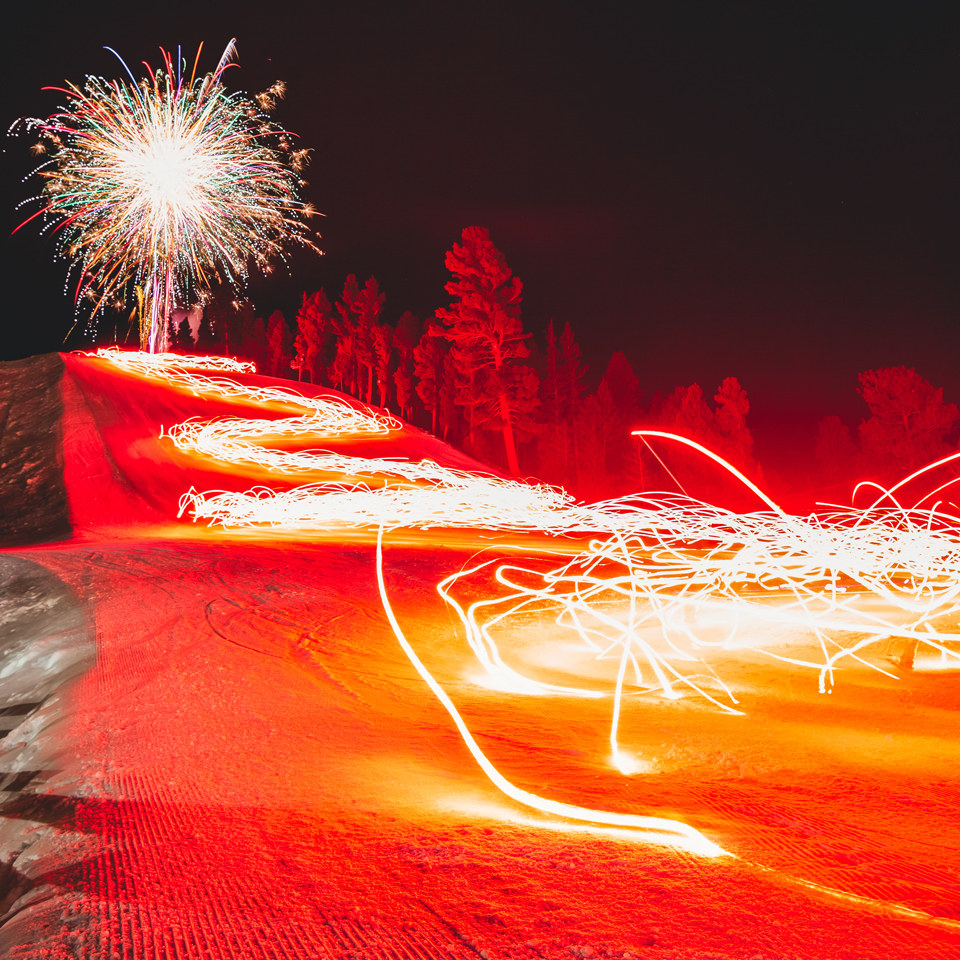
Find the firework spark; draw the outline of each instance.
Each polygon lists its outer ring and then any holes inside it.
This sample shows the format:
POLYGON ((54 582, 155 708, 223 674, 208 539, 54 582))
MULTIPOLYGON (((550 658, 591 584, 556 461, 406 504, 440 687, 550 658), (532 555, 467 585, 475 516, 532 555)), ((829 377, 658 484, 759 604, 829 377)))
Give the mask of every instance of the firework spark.
POLYGON ((76 274, 75 302, 89 301, 92 316, 119 298, 128 300, 136 293, 140 305, 141 349, 161 350, 171 309, 201 299, 215 283, 242 285, 252 266, 263 270, 291 244, 316 249, 306 222, 313 210, 298 197, 307 150, 292 151, 293 134, 275 125, 266 114, 284 93, 280 81, 258 99, 225 91, 221 77, 234 58, 234 44, 231 40, 214 72, 197 77, 196 62, 190 75, 163 50, 163 65, 138 82, 131 73, 129 82, 90 76, 82 87, 51 88, 67 96, 67 104, 48 118, 22 121, 25 128, 40 135, 33 152, 48 159, 33 172, 44 180, 40 210, 17 227, 41 217, 45 229, 58 234, 58 249, 76 274))

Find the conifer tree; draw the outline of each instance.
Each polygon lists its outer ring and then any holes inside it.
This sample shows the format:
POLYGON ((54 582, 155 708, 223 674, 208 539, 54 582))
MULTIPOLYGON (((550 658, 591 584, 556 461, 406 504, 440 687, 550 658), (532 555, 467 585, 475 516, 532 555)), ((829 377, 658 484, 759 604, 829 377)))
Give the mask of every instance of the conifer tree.
POLYGON ((678 386, 665 400, 661 416, 663 425, 666 429, 710 447, 714 444, 714 414, 704 399, 702 388, 696 382, 688 386, 678 386))
POLYGON ((746 417, 750 408, 747 394, 736 377, 727 377, 722 381, 714 398, 717 405, 715 409, 714 420, 717 437, 717 451, 741 470, 749 470, 754 466, 752 454, 753 444, 753 437, 746 425, 746 417))
POLYGON ((165 327, 163 336, 161 340, 160 347, 160 352, 179 352, 177 349, 177 325, 172 315, 167 320, 165 327))
POLYGON ((575 417, 575 426, 578 439, 579 460, 568 481, 572 488, 581 496, 588 499, 598 499, 606 496, 609 491, 604 445, 603 422, 604 416, 601 403, 596 392, 588 396, 578 407, 575 417))
POLYGON ((871 417, 860 424, 859 431, 864 456, 877 475, 887 479, 892 479, 934 460, 950 450, 947 438, 960 416, 956 404, 944 403, 942 389, 935 388, 912 368, 900 366, 866 371, 859 374, 860 386, 859 391, 871 411, 871 417))
POLYGON ((823 483, 830 484, 851 478, 857 473, 859 462, 859 451, 848 426, 836 415, 831 415, 824 418, 818 423, 815 450, 815 458, 823 483))
POLYGON ((410 421, 413 415, 413 400, 415 395, 414 382, 414 352, 419 339, 420 322, 412 312, 406 311, 401 315, 393 334, 393 346, 397 361, 396 368, 393 375, 397 404, 401 417, 410 421))
POLYGON ((520 319, 522 284, 512 273, 503 255, 490 240, 488 230, 480 227, 466 227, 462 233, 462 241, 446 253, 445 263, 453 278, 444 287, 454 300, 448 308, 439 309, 436 314, 446 327, 444 335, 453 345, 451 353, 459 375, 458 405, 469 405, 472 427, 482 426, 498 430, 502 434, 507 466, 511 473, 518 474, 517 429, 531 426, 531 415, 537 404, 538 377, 524 361, 529 355, 520 319))
POLYGON ((332 386, 341 391, 356 396, 357 388, 357 367, 355 355, 355 337, 351 331, 344 330, 337 334, 336 344, 333 361, 327 368, 327 375, 332 386))
POLYGON ((205 310, 199 323, 195 349, 197 353, 204 354, 211 354, 217 352, 218 345, 213 327, 210 319, 205 310))
POLYGON ((193 351, 195 343, 190 325, 190 320, 189 313, 182 318, 177 327, 175 342, 177 349, 183 352, 188 353, 193 351))
POLYGON ((242 356, 255 364, 258 371, 265 371, 268 361, 268 348, 265 322, 262 318, 253 316, 252 311, 244 315, 240 329, 240 338, 237 347, 238 356, 242 356))
POLYGON ((333 326, 338 338, 335 367, 345 386, 338 387, 372 404, 373 390, 376 377, 376 357, 373 332, 385 301, 385 295, 380 292, 378 282, 375 277, 369 277, 362 289, 358 286, 356 275, 350 275, 345 282, 341 300, 336 305, 338 317, 333 326))
POLYGON ((294 342, 294 354, 291 367, 298 370, 298 379, 302 380, 306 374, 312 384, 323 384, 326 340, 333 320, 333 311, 324 289, 322 288, 309 297, 304 292, 301 306, 296 318, 298 333, 294 342))
POLYGON ((539 470, 543 477, 553 482, 560 478, 568 484, 567 459, 564 454, 566 431, 561 412, 560 385, 560 351, 554 329, 554 323, 552 318, 548 324, 544 365, 544 375, 540 387, 540 404, 539 411, 541 426, 538 441, 539 470))
POLYGON ((372 339, 374 358, 374 369, 379 398, 379 407, 384 408, 388 407, 390 381, 389 370, 392 356, 393 334, 393 328, 387 324, 375 323, 372 328, 372 339))
POLYGON ((639 411, 639 383, 631 365, 623 352, 617 351, 611 357, 597 390, 597 396, 602 416, 600 423, 601 443, 606 472, 613 482, 613 489, 623 493, 635 486, 634 481, 639 470, 639 449, 630 431, 636 428, 639 411))
POLYGON ((452 350, 447 350, 443 357, 442 373, 438 391, 438 399, 439 417, 443 439, 449 442, 459 438, 462 432, 457 399, 457 361, 452 350))
POLYGON ((583 392, 583 378, 587 368, 580 365, 580 349, 575 340, 571 326, 567 321, 561 334, 559 344, 558 373, 559 382, 558 393, 559 413, 564 425, 563 437, 564 469, 566 475, 570 477, 579 459, 577 433, 575 426, 576 415, 583 392))
POLYGON ((281 312, 277 309, 270 317, 267 324, 267 371, 270 376, 279 377, 289 376, 293 354, 293 337, 281 312))
POLYGON ((440 413, 440 391, 444 375, 444 360, 447 350, 443 340, 437 335, 440 326, 433 321, 428 321, 426 328, 414 350, 414 372, 417 379, 416 392, 431 420, 431 432, 437 437, 440 413))

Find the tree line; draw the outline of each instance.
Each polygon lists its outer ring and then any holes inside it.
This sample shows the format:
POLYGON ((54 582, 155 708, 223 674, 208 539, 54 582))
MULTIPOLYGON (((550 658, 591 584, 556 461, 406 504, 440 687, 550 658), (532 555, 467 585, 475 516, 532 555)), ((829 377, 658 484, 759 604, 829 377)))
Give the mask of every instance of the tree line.
POLYGON ((292 325, 279 310, 264 321, 250 305, 215 296, 206 306, 195 339, 186 317, 167 331, 173 349, 229 353, 255 362, 260 372, 332 388, 392 412, 481 460, 519 476, 529 475, 564 486, 582 496, 593 498, 627 494, 642 487, 675 485, 671 465, 661 452, 629 435, 637 426, 650 426, 695 438, 747 470, 756 470, 747 420, 748 396, 734 376, 723 380, 712 399, 696 384, 679 387, 667 396, 654 396, 647 410, 641 409, 639 381, 624 352, 614 352, 595 388, 587 389, 587 370, 570 323, 558 330, 551 319, 541 343, 522 327, 522 284, 483 227, 468 227, 446 255, 448 304, 423 320, 406 310, 391 324, 384 315, 386 297, 374 276, 361 284, 355 275, 348 276, 338 299, 332 302, 324 288, 304 296, 292 325))
POLYGON ((858 391, 871 414, 860 422, 855 432, 836 415, 823 418, 818 425, 814 458, 824 483, 843 483, 853 479, 871 479, 885 485, 897 482, 919 468, 931 463, 958 449, 953 431, 960 417, 956 404, 945 402, 942 389, 934 387, 913 368, 898 366, 860 372, 858 391))
MULTIPOLYGON (((468 226, 446 254, 448 304, 424 320, 405 310, 391 324, 384 312, 386 297, 376 278, 347 277, 338 299, 332 302, 324 289, 304 295, 292 325, 279 310, 264 321, 248 305, 215 298, 206 306, 195 344, 185 319, 167 335, 177 349, 230 353, 255 362, 262 373, 332 388, 389 411, 512 475, 531 475, 593 499, 627 494, 642 489, 689 488, 694 495, 705 492, 701 482, 716 483, 720 474, 702 457, 664 443, 644 442, 629 433, 638 426, 676 433, 701 443, 759 482, 763 481, 747 419, 751 404, 737 377, 725 377, 711 396, 696 383, 655 395, 643 409, 638 379, 624 352, 614 352, 594 388, 588 388, 587 370, 570 323, 558 330, 551 320, 541 341, 522 328, 522 285, 485 228, 468 226)), ((836 416, 819 424, 815 456, 824 484, 847 479, 863 471, 884 480, 948 449, 948 435, 958 418, 957 408, 911 369, 900 367, 862 373, 860 391, 872 413, 855 436, 836 416)))

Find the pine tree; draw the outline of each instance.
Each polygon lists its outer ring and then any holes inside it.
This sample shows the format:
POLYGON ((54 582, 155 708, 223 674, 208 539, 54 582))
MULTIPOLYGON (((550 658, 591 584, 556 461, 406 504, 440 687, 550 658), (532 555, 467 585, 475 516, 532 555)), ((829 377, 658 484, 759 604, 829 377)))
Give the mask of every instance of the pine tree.
POLYGON ((678 386, 665 400, 662 411, 662 425, 668 430, 709 447, 714 444, 714 414, 704 399, 702 388, 695 383, 688 386, 678 386))
POLYGON ((293 338, 282 313, 277 309, 270 317, 267 324, 267 371, 271 377, 288 377, 293 357, 293 338))
POLYGON ((332 385, 342 392, 356 395, 357 389, 357 366, 355 356, 355 337, 352 330, 345 329, 337 335, 333 362, 327 367, 327 374, 332 385))
POLYGON ((265 370, 268 358, 266 328, 263 318, 253 316, 252 309, 248 314, 244 314, 239 333, 239 340, 236 347, 237 355, 251 361, 255 364, 258 371, 265 370))
POLYGON ((717 405, 714 416, 714 424, 717 437, 717 452, 741 470, 752 470, 754 466, 752 454, 753 444, 753 437, 746 425, 746 419, 750 406, 746 391, 742 387, 736 377, 727 377, 722 382, 714 398, 717 405))
POLYGON ((397 359, 397 364, 393 376, 398 407, 401 417, 408 421, 413 419, 413 400, 415 395, 414 382, 414 352, 419 339, 420 323, 417 317, 410 311, 406 311, 401 315, 393 334, 393 346, 397 359))
POLYGON ((180 320, 176 330, 175 344, 178 351, 185 353, 191 353, 194 349, 195 343, 190 324, 190 317, 188 313, 180 320))
POLYGON ((570 478, 570 485, 580 496, 589 499, 599 499, 609 494, 609 481, 606 469, 603 426, 604 418, 601 402, 596 392, 585 398, 584 402, 578 406, 574 421, 578 442, 579 458, 575 475, 570 478))
POLYGON ((852 478, 857 472, 859 457, 859 451, 849 428, 838 416, 831 415, 822 419, 818 424, 815 451, 815 459, 824 483, 831 484, 852 478))
POLYGON ((540 386, 540 404, 539 411, 541 428, 538 443, 538 469, 543 478, 555 482, 562 479, 563 483, 569 483, 567 460, 564 449, 567 432, 561 411, 560 360, 560 351, 554 329, 554 323, 552 318, 548 324, 544 362, 545 370, 540 386))
POLYGON ((218 351, 230 356, 237 351, 239 340, 239 332, 242 319, 241 310, 248 310, 252 315, 252 308, 247 304, 241 304, 228 288, 221 286, 211 294, 204 306, 204 317, 216 343, 219 347, 218 351))
POLYGON ((322 288, 309 297, 304 292, 301 306, 296 318, 298 333, 294 342, 294 356, 290 366, 298 371, 298 379, 302 380, 305 373, 313 384, 322 384, 325 365, 325 348, 327 337, 333 318, 333 311, 324 289, 322 288))
POLYGON ((376 357, 373 332, 385 301, 385 295, 381 293, 376 278, 371 276, 361 290, 354 275, 350 275, 345 282, 341 300, 336 305, 338 317, 334 323, 334 329, 338 337, 337 352, 342 355, 335 363, 339 376, 343 377, 349 392, 371 404, 376 376, 376 357))
POLYGON ((942 389, 935 388, 912 368, 900 366, 866 371, 859 374, 860 386, 859 391, 870 409, 872 416, 860 424, 859 431, 864 456, 878 475, 886 479, 893 479, 942 456, 951 449, 947 439, 959 417, 957 405, 944 403, 942 389))
POLYGON ((200 320, 195 348, 196 352, 202 354, 211 354, 219 352, 219 345, 210 319, 205 310, 200 320))
POLYGON ((563 435, 565 472, 569 476, 578 460, 577 441, 577 433, 574 426, 576 413, 583 391, 583 378, 587 368, 580 365, 580 349, 576 342, 569 322, 566 322, 559 343, 558 374, 559 381, 558 392, 559 415, 564 425, 563 435))
POLYGON ((453 344, 452 353, 462 387, 456 402, 469 406, 472 428, 480 426, 497 429, 502 434, 507 466, 511 473, 518 474, 517 428, 531 426, 531 415, 537 404, 538 377, 524 361, 529 354, 520 320, 522 282, 512 274, 503 255, 490 240, 486 228, 468 227, 462 231, 462 244, 456 244, 446 253, 445 263, 453 278, 444 288, 454 299, 449 307, 438 310, 436 315, 446 326, 445 337, 453 344))
POLYGON ((165 325, 164 334, 159 347, 160 352, 177 352, 177 323, 171 314, 165 325))
POLYGON ((452 441, 459 438, 462 430, 459 420, 459 413, 456 384, 457 362, 452 350, 444 352, 442 371, 438 392, 438 399, 439 417, 443 440, 452 441))
POLYGON ((375 378, 379 396, 379 406, 384 409, 388 407, 390 380, 389 373, 392 356, 393 336, 393 328, 387 324, 375 323, 372 328, 372 341, 373 345, 375 378))
MULTIPOLYGON (((481 384, 481 368, 482 360, 478 351, 455 345, 448 351, 445 381, 449 387, 465 432, 463 440, 465 448, 473 455, 480 456, 480 428, 487 418, 482 415, 481 408, 485 400, 481 384)), ((446 418, 448 430, 456 418, 451 416, 446 418)))
POLYGON ((414 358, 414 372, 417 379, 416 392, 431 420, 431 432, 437 437, 440 415, 440 391, 444 375, 444 361, 447 349, 443 341, 438 335, 439 325, 432 321, 428 321, 427 326, 413 352, 414 358))
POLYGON ((636 428, 639 414, 639 383, 631 365, 623 352, 618 351, 612 355, 600 383, 596 394, 602 415, 600 425, 601 435, 600 439, 606 473, 613 483, 612 489, 618 492, 626 492, 636 486, 635 481, 640 470, 640 451, 630 431, 636 428))

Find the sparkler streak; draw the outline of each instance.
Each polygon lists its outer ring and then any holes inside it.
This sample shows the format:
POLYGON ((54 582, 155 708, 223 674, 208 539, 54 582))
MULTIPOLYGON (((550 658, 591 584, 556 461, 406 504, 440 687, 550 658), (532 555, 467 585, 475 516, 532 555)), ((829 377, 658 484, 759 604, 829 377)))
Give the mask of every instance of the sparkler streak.
POLYGON ((224 359, 98 351, 97 356, 135 374, 158 377, 198 395, 265 405, 297 415, 282 419, 191 421, 166 428, 161 434, 187 455, 271 470, 279 477, 339 476, 279 491, 261 486, 244 492, 191 490, 180 498, 180 513, 224 527, 264 527, 278 531, 377 530, 377 581, 386 616, 411 663, 448 712, 484 773, 512 799, 560 816, 600 823, 664 829, 657 819, 587 810, 539 798, 507 782, 485 757, 448 696, 418 658, 394 616, 384 584, 383 535, 397 529, 465 528, 545 534, 553 538, 543 555, 523 562, 479 561, 439 581, 438 594, 458 618, 489 687, 529 695, 611 699, 610 760, 622 773, 636 772, 635 763, 619 749, 619 729, 626 692, 653 693, 673 700, 691 694, 726 712, 741 713, 737 699, 709 660, 744 648, 792 667, 817 671, 821 693, 833 687, 838 667, 851 662, 897 677, 878 662, 892 642, 923 647, 960 666, 960 521, 936 507, 905 509, 890 496, 876 500, 867 511, 840 507, 805 517, 789 515, 731 465, 693 441, 654 430, 641 435, 694 447, 753 490, 766 510, 739 514, 676 494, 647 494, 590 504, 579 503, 561 489, 446 468, 430 461, 352 457, 320 449, 282 450, 268 445, 283 441, 322 443, 357 436, 386 436, 403 426, 391 417, 329 397, 308 398, 287 389, 251 386, 207 373, 250 372, 224 359), (547 621, 554 647, 566 636, 581 656, 615 663, 612 682, 568 685, 540 680, 517 668, 501 650, 498 636, 517 637, 547 621), (818 654, 793 651, 798 640, 818 654))
POLYGON ((377 537, 377 582, 385 613, 396 637, 414 668, 454 721, 462 739, 477 763, 493 784, 507 796, 523 805, 565 818, 650 832, 705 856, 721 856, 729 854, 708 840, 698 831, 680 822, 664 818, 612 813, 546 799, 518 787, 504 777, 483 753, 450 697, 425 666, 405 636, 391 606, 385 584, 383 566, 383 530, 379 529, 377 537))

